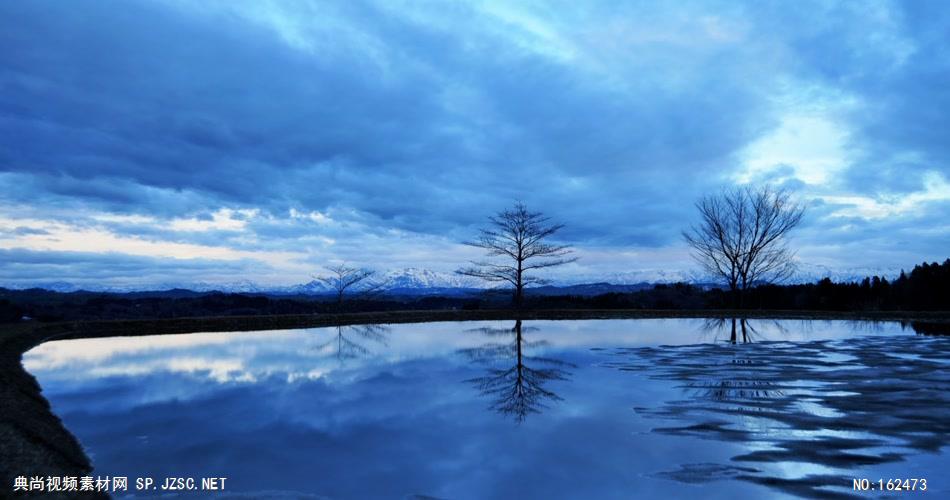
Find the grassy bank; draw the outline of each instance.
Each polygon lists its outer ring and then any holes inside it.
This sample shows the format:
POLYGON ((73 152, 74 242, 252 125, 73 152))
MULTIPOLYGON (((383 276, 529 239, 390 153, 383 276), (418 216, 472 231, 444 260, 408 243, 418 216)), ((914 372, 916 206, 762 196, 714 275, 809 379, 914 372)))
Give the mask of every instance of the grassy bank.
POLYGON ((896 321, 927 321, 950 322, 950 312, 908 312, 904 311, 842 312, 770 310, 575 310, 536 310, 520 311, 499 309, 487 310, 393 311, 337 314, 203 317, 145 320, 78 321, 40 325, 34 329, 33 337, 40 342, 48 338, 80 338, 114 336, 130 336, 202 332, 240 331, 306 328, 368 323, 407 323, 422 322, 531 319, 545 320, 684 318, 733 317, 781 319, 896 321))
MULTIPOLYGON (((23 353, 47 340, 118 336, 132 336, 204 332, 267 330, 320 327, 372 323, 414 323, 419 322, 532 319, 541 320, 733 317, 784 319, 899 321, 922 321, 950 324, 950 312, 909 313, 905 312, 853 312, 697 310, 693 311, 641 310, 545 310, 529 311, 495 310, 453 311, 442 310, 304 315, 208 317, 149 320, 84 321, 55 323, 23 322, 0 328, 0 456, 0 496, 11 496, 13 480, 15 476, 84 476, 92 470, 92 465, 75 438, 52 412, 35 378, 24 370, 21 362, 23 353)), ((30 498, 67 498, 67 496, 30 494, 30 498)))
MULTIPOLYGON (((59 418, 52 413, 48 401, 42 396, 40 387, 35 378, 24 370, 21 363, 22 353, 40 343, 47 333, 38 333, 47 328, 26 324, 3 328, 0 338, 0 482, 0 497, 13 496, 12 487, 16 476, 61 476, 85 476, 92 470, 91 464, 75 437, 63 426, 59 418)), ((38 494, 30 492, 28 498, 70 498, 69 493, 52 493, 38 494)), ((87 495, 83 498, 107 498, 103 495, 87 495)), ((62 327, 53 327, 49 331, 68 331, 62 327)))

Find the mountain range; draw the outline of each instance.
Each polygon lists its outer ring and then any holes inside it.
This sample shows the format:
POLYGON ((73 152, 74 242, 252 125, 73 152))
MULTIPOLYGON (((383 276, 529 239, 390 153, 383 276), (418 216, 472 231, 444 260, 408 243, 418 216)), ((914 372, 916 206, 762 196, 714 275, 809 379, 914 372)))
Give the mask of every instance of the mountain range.
MULTIPOLYGON (((320 295, 332 293, 333 289, 324 282, 317 280, 291 285, 263 285, 247 280, 220 283, 194 282, 174 282, 128 285, 96 284, 38 280, 1 285, 9 289, 21 289, 38 288, 60 292, 70 292, 81 291, 123 293, 143 291, 174 290, 190 290, 196 292, 254 293, 274 295, 320 295)), ((574 293, 589 295, 611 291, 630 291, 647 287, 657 284, 681 282, 705 285, 713 284, 716 280, 679 271, 663 270, 637 270, 608 274, 572 276, 566 279, 554 279, 549 285, 536 288, 535 293, 574 293)), ((416 268, 406 268, 379 273, 378 281, 383 283, 382 289, 390 294, 421 295, 456 294, 494 288, 493 284, 452 273, 416 268)), ((813 283, 826 277, 836 282, 859 281, 868 276, 882 276, 891 279, 898 277, 901 270, 893 268, 860 268, 836 269, 819 265, 800 266, 799 272, 789 283, 813 283)))

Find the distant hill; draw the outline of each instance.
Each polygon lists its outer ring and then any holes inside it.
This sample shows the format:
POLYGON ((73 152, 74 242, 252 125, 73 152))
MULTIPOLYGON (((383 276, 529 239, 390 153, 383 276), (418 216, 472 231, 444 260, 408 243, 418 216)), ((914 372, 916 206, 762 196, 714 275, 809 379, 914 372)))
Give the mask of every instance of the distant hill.
MULTIPOLYGON (((174 287, 165 290, 113 292, 78 291, 68 284, 54 283, 50 285, 66 292, 36 288, 13 290, 0 287, 0 322, 12 322, 32 318, 39 321, 59 321, 89 319, 149 319, 216 316, 243 316, 410 310, 462 310, 507 308, 511 306, 511 290, 462 287, 458 282, 448 287, 438 286, 438 274, 428 274, 418 281, 409 276, 381 295, 353 296, 341 304, 324 288, 315 284, 270 289, 238 283, 237 293, 197 290, 174 287)), ((884 276, 836 281, 827 276, 813 283, 757 286, 747 291, 742 304, 749 309, 828 311, 950 311, 950 258, 942 263, 922 263, 892 279, 884 276)), ((736 297, 728 291, 708 283, 650 283, 620 284, 597 282, 529 288, 526 292, 525 307, 533 309, 613 309, 722 310, 736 307, 736 297)))
MULTIPOLYGON (((118 285, 89 282, 39 281, 0 284, 6 288, 16 290, 35 288, 65 293, 81 291, 117 293, 165 292, 180 293, 186 291, 202 293, 214 291, 275 296, 316 296, 332 294, 333 290, 323 282, 315 280, 293 285, 265 285, 246 280, 217 283, 197 281, 188 283, 174 282, 165 283, 118 285)), ((555 280, 550 285, 532 288, 529 293, 536 295, 569 295, 588 296, 611 292, 627 292, 640 290, 656 284, 686 283, 706 287, 715 282, 707 277, 696 277, 680 271, 656 270, 638 270, 605 275, 575 276, 568 279, 555 280)), ((451 273, 418 268, 406 268, 379 273, 378 278, 384 285, 383 289, 388 295, 405 296, 464 296, 495 287, 475 279, 451 273)), ((826 277, 837 283, 858 282, 867 276, 880 276, 892 279, 900 275, 900 269, 884 268, 859 268, 837 269, 819 265, 803 265, 794 279, 789 280, 789 284, 814 283, 826 277)))

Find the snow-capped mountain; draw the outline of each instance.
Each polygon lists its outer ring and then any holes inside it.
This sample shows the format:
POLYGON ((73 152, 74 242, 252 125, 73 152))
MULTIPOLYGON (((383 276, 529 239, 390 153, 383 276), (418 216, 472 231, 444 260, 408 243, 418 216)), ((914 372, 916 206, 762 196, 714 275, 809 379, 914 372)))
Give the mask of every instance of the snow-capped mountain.
MULTIPOLYGON (((198 292, 257 293, 296 295, 318 295, 332 293, 332 287, 319 280, 314 280, 304 283, 280 286, 261 285, 249 280, 240 280, 231 282, 210 283, 206 282, 169 282, 144 285, 140 284, 114 284, 74 283, 63 281, 41 281, 0 285, 12 289, 40 288, 64 293, 80 291, 123 293, 180 289, 198 292)), ((379 273, 374 277, 375 281, 383 284, 383 289, 399 293, 410 293, 414 291, 438 293, 454 290, 494 288, 497 284, 451 273, 418 268, 405 268, 379 273)), ((697 284, 707 284, 717 280, 693 272, 659 269, 645 269, 595 275, 579 275, 552 279, 548 287, 567 287, 592 284, 626 286, 682 282, 697 284)), ((821 265, 801 264, 795 276, 786 283, 814 283, 826 276, 836 282, 859 281, 868 276, 883 276, 894 280, 902 271, 897 268, 833 268, 821 265)))
POLYGON ((63 293, 75 292, 84 288, 84 287, 73 283, 61 281, 55 281, 51 282, 34 282, 23 284, 18 283, 5 286, 11 289, 19 289, 38 288, 63 293))
POLYGON ((615 285, 638 285, 646 283, 666 283, 686 282, 690 283, 704 281, 692 273, 685 271, 661 269, 641 269, 637 270, 625 271, 604 274, 578 275, 564 278, 551 280, 551 286, 566 286, 599 283, 607 283, 615 285))
MULTIPOLYGON (((384 290, 464 289, 471 288, 483 288, 484 284, 474 279, 449 273, 417 268, 405 268, 376 274, 367 281, 381 285, 384 290)), ((264 293, 303 294, 309 295, 330 293, 334 291, 332 286, 318 279, 306 283, 284 286, 271 287, 263 289, 264 293)), ((232 291, 226 287, 219 287, 219 291, 232 291)))
POLYGON ((442 288, 486 288, 485 283, 477 279, 452 273, 440 272, 417 268, 407 268, 399 270, 393 270, 383 274, 381 280, 384 284, 385 288, 392 289, 442 288))
POLYGON ((306 283, 293 285, 286 287, 277 287, 271 288, 271 291, 290 294, 302 294, 307 295, 322 294, 331 292, 333 290, 326 283, 315 279, 306 283))

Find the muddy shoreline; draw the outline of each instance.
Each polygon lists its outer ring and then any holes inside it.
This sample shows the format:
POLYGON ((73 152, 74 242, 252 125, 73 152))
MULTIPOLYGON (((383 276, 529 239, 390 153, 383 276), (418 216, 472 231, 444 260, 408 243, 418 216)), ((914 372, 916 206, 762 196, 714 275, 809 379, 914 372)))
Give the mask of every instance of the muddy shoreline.
MULTIPOLYGON (((882 321, 923 321, 950 324, 950 312, 869 312, 755 311, 701 310, 689 311, 623 310, 549 310, 527 311, 501 310, 470 311, 419 311, 307 315, 189 318, 147 320, 82 321, 44 324, 28 322, 0 327, 0 458, 0 496, 12 495, 13 479, 18 476, 84 476, 92 472, 92 465, 79 443, 52 411, 36 379, 22 368, 22 354, 43 342, 62 339, 233 331, 268 330, 334 326, 351 324, 532 319, 539 320, 738 317, 779 319, 882 321)), ((27 498, 69 498, 71 494, 31 494, 27 498)), ((89 494, 81 498, 107 498, 89 494)))

